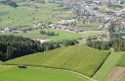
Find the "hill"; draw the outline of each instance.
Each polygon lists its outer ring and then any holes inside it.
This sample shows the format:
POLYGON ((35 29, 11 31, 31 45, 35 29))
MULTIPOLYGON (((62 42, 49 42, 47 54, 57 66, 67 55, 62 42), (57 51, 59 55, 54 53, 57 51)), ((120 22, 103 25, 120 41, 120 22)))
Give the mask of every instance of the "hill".
POLYGON ((5 62, 4 64, 22 64, 34 66, 39 66, 48 67, 64 69, 75 71, 86 75, 90 77, 94 75, 94 74, 100 67, 107 57, 108 57, 109 53, 108 51, 101 51, 91 48, 90 48, 86 46, 68 46, 70 47, 65 47, 50 51, 41 53, 36 53, 32 55, 29 55, 22 57, 11 60, 5 62))

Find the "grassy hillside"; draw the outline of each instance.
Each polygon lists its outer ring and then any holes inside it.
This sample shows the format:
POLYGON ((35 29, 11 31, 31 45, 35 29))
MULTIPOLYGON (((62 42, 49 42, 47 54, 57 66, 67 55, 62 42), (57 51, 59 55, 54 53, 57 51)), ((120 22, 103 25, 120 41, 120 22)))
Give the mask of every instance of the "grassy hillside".
POLYGON ((125 68, 125 52, 120 59, 117 65, 120 66, 124 66, 125 68))
POLYGON ((32 55, 29 55, 15 59, 5 62, 4 64, 23 64, 37 66, 51 67, 56 68, 66 69, 75 71, 86 75, 91 77, 98 69, 103 62, 109 54, 109 52, 107 51, 101 51, 91 48, 90 48, 86 46, 68 46, 70 47, 65 47, 50 51, 42 53, 36 53, 32 55))
POLYGON ((121 58, 124 53, 125 52, 117 52, 119 53, 115 52, 117 53, 111 53, 107 59, 102 66, 93 77, 95 79, 99 81, 104 81, 104 80, 108 74, 113 68, 114 67, 117 65, 119 59, 121 58))
POLYGON ((47 69, 35 68, 21 69, 14 67, 12 68, 11 68, 3 72, 0 72, 0 81, 87 81, 87 79, 83 77, 81 77, 72 73, 63 71, 51 70, 47 69))

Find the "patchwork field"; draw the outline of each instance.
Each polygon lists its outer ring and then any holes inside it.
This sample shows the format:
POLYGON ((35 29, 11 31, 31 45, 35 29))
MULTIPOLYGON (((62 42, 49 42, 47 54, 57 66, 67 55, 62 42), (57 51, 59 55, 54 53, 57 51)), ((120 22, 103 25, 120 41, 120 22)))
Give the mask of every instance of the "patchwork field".
POLYGON ((15 33, 17 34, 10 32, 8 32, 0 34, 1 35, 13 35, 27 37, 31 38, 44 39, 55 41, 58 41, 66 39, 73 39, 80 38, 83 36, 81 34, 69 32, 55 29, 48 28, 46 29, 41 29, 48 32, 49 31, 57 33, 59 33, 59 35, 57 36, 53 36, 41 35, 40 33, 40 29, 34 30, 33 31, 29 31, 26 33, 15 33))
POLYGON ((86 46, 68 46, 70 47, 65 47, 50 51, 41 53, 36 53, 32 55, 29 55, 21 57, 16 59, 10 60, 4 63, 5 64, 23 64, 33 66, 39 66, 48 67, 64 69, 70 70, 84 74, 90 77, 94 75, 94 74, 99 68, 105 60, 109 54, 109 52, 107 51, 101 51, 91 48, 90 48, 86 46))
POLYGON ((99 81, 104 81, 104 80, 106 77, 110 72, 113 68, 114 67, 116 66, 119 60, 124 54, 124 52, 117 52, 119 53, 115 52, 117 53, 111 53, 108 57, 107 59, 102 66, 93 77, 95 79, 99 81))
POLYGON ((29 68, 29 67, 26 69, 22 69, 15 67, 8 69, 4 71, 0 72, 0 81, 87 81, 89 80, 79 75, 68 72, 63 71, 53 70, 46 69, 44 68, 45 69, 39 68, 29 68))

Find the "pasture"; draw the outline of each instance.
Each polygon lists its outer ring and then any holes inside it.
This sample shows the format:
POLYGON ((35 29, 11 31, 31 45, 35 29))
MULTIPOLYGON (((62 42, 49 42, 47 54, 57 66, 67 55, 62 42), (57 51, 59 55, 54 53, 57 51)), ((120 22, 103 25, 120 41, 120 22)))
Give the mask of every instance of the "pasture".
POLYGON ((89 80, 85 78, 76 74, 68 72, 56 70, 51 70, 47 69, 43 68, 45 69, 39 68, 29 68, 29 67, 25 69, 22 69, 15 67, 8 69, 2 72, 0 72, 0 80, 3 81, 87 81, 89 80))
POLYGON ((19 32, 21 33, 16 33, 8 32, 0 34, 1 35, 13 35, 27 37, 34 39, 32 38, 39 39, 45 39, 53 41, 60 41, 66 39, 70 39, 68 40, 73 39, 81 38, 83 36, 81 34, 69 32, 61 30, 54 29, 48 28, 46 29, 41 29, 48 32, 49 31, 57 33, 59 33, 59 35, 57 36, 53 36, 41 35, 40 33, 40 29, 35 30, 31 31, 29 31, 26 33, 19 32))
POLYGON ((121 66, 125 67, 125 53, 124 53, 121 58, 120 57, 118 64, 117 62, 117 66, 121 66))
POLYGON ((113 68, 114 67, 116 66, 120 58, 123 56, 124 52, 114 52, 116 53, 111 53, 102 66, 96 73, 93 77, 95 79, 99 81, 104 81, 104 80, 109 73, 113 68))
POLYGON ((34 24, 38 23, 40 21, 47 22, 45 23, 52 22, 57 22, 59 18, 71 18, 75 16, 68 13, 66 12, 68 11, 64 10, 65 6, 61 7, 60 8, 59 4, 47 3, 43 4, 30 2, 20 3, 22 2, 18 3, 20 6, 16 8, 13 8, 6 5, 1 5, 0 3, 0 27, 18 27, 22 25, 24 26, 25 25, 32 26, 34 24))
POLYGON ((87 46, 82 46, 76 45, 78 46, 73 46, 65 47, 49 51, 40 53, 37 53, 29 55, 14 59, 4 62, 3 64, 23 64, 31 66, 39 66, 55 68, 65 69, 73 71, 78 72, 85 75, 90 77, 93 76, 98 69, 108 56, 109 55, 109 51, 101 51, 91 48, 87 46))
POLYGON ((97 29, 101 23, 92 23, 90 24, 80 24, 76 25, 76 27, 81 28, 84 30, 97 30, 97 29))

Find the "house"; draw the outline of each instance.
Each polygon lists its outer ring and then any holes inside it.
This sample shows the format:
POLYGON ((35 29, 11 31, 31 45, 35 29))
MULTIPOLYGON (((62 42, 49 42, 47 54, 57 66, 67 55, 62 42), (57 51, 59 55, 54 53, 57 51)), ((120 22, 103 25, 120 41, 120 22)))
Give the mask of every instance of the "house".
POLYGON ((5 32, 9 31, 10 32, 14 30, 16 30, 16 28, 7 27, 5 28, 4 29, 5 32))

